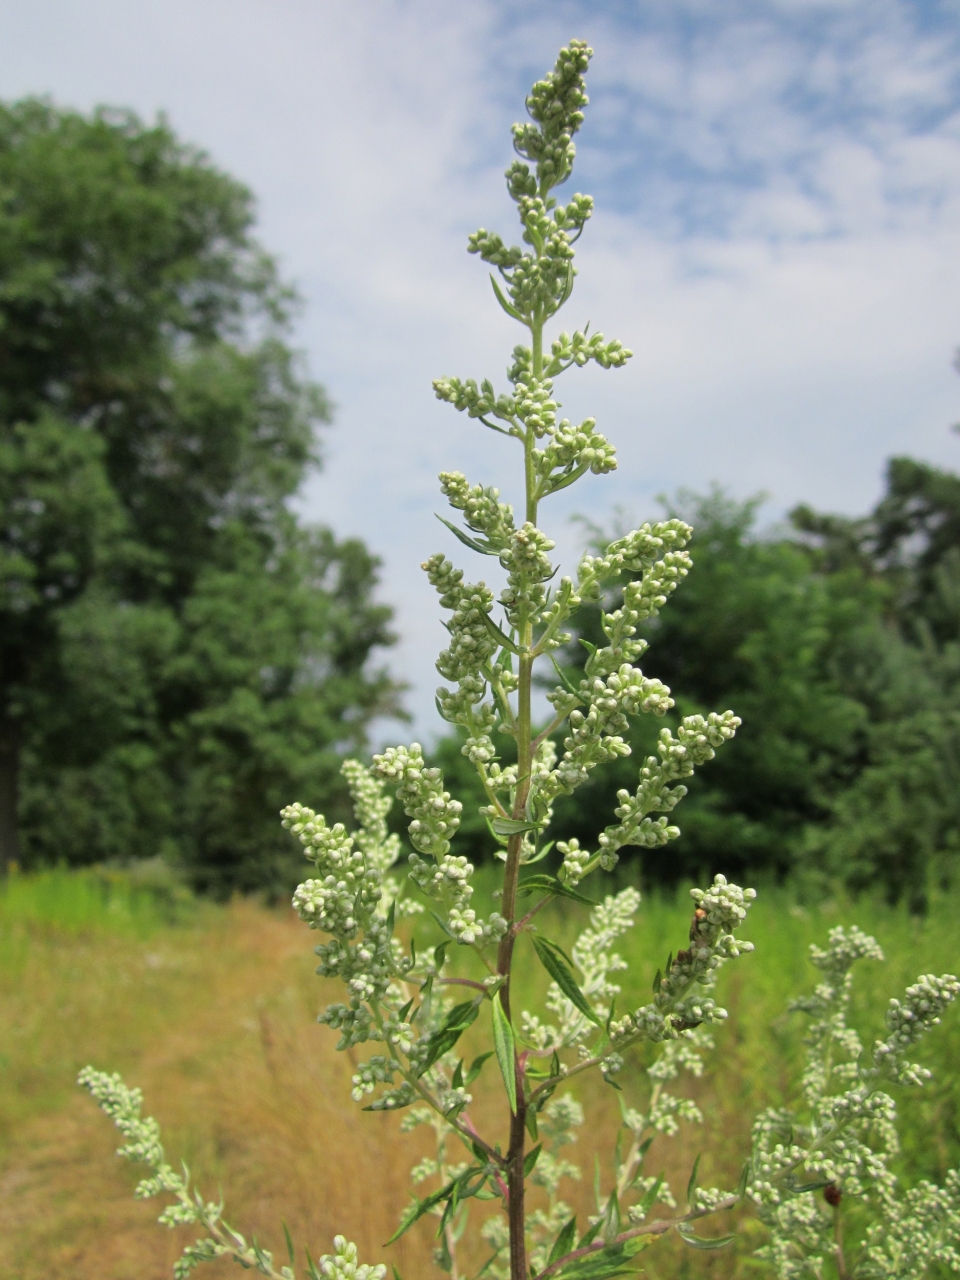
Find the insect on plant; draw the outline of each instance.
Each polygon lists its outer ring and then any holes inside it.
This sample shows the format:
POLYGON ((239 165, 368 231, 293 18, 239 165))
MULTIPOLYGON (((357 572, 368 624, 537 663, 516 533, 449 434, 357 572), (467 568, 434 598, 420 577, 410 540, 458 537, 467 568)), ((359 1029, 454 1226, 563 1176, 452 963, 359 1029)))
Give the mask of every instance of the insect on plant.
MULTIPOLYGON (((635 1270, 637 1255, 671 1232, 695 1249, 723 1248, 732 1236, 699 1236, 694 1222, 752 1201, 770 1235, 760 1255, 782 1276, 914 1276, 936 1260, 960 1269, 960 1177, 951 1172, 942 1189, 925 1183, 901 1195, 888 1163, 895 1146, 894 1103, 885 1086, 921 1084, 926 1074, 905 1055, 960 990, 956 978, 925 976, 889 1007, 886 1036, 867 1054, 845 1019, 854 962, 881 956, 876 942, 855 930, 834 929, 826 949, 813 951, 824 980, 798 1007, 811 1017, 800 1113, 763 1112, 737 1188, 700 1188, 695 1166, 681 1208, 671 1188, 643 1164, 652 1139, 698 1119, 697 1108, 667 1087, 683 1070, 699 1074, 713 1025, 727 1017, 712 994, 719 968, 753 947, 737 935, 755 895, 717 876, 707 889, 694 889, 690 936, 657 972, 648 1003, 617 1016, 617 939, 633 925, 641 895, 631 886, 593 901, 582 888, 616 866, 622 847, 659 847, 680 835, 669 819, 691 774, 733 737, 741 721, 729 710, 689 716, 659 732, 656 753, 639 762, 636 789, 620 791, 612 820, 590 849, 552 836, 553 805, 606 763, 629 754, 628 719, 664 715, 674 705, 669 688, 637 666, 648 644, 639 634, 689 573, 691 528, 678 518, 640 526, 559 579, 539 516, 548 498, 587 475, 613 472, 616 454, 591 417, 575 424, 560 416, 555 381, 575 366, 622 367, 632 352, 598 332, 550 328, 575 288, 574 247, 593 212, 589 195, 555 196, 570 176, 587 99, 583 81, 593 51, 574 39, 527 98, 528 121, 513 126, 514 159, 505 175, 520 220, 522 246, 482 229, 470 236, 468 249, 490 265, 495 300, 522 329, 502 391, 486 380, 438 378, 435 394, 507 442, 524 485, 522 514, 458 472, 442 472, 439 481, 456 519, 442 522, 464 548, 497 562, 507 576, 499 595, 438 552, 423 565, 445 612, 449 643, 438 659, 440 715, 459 729, 483 788, 491 847, 503 865, 498 909, 481 919, 472 904, 474 867, 454 849, 462 809, 416 743, 344 765, 358 824, 353 832, 296 803, 281 816, 314 868, 292 899, 302 920, 328 938, 317 947, 320 974, 342 980, 345 994, 319 1017, 340 1034, 338 1048, 377 1047, 353 1076, 353 1098, 371 1112, 404 1111, 403 1127, 433 1126, 437 1153, 412 1171, 418 1188, 392 1239, 429 1214, 437 1220, 436 1264, 459 1280, 458 1242, 475 1227, 491 1249, 484 1272, 512 1280, 603 1280, 635 1270), (619 1089, 630 1050, 643 1043, 659 1048, 641 1083, 643 1107, 623 1103, 612 1185, 598 1189, 597 1212, 580 1224, 560 1197, 561 1182, 578 1171, 562 1154, 583 1117, 572 1087, 591 1071, 619 1089), (578 679, 566 676, 555 655, 571 638, 565 628, 584 602, 600 602, 605 645, 591 649, 578 679), (558 897, 591 910, 569 954, 539 928, 541 909, 558 897), (518 961, 540 963, 550 983, 543 1009, 520 1009, 512 979, 518 961), (502 1090, 502 1124, 488 1131, 474 1122, 471 1091, 482 1074, 502 1090), (401 838, 388 832, 389 790, 403 806, 411 851, 400 876, 401 838), (533 723, 536 668, 554 672, 547 723, 533 723), (855 1239, 844 1239, 843 1216, 852 1202, 875 1215, 855 1239), (462 1034, 483 1027, 489 1048, 469 1062, 457 1053, 462 1034), (432 943, 401 942, 396 923, 404 917, 431 930, 432 943)), ((120 1154, 153 1166, 136 1195, 173 1194, 160 1222, 198 1224, 206 1234, 186 1250, 175 1270, 181 1280, 201 1261, 228 1256, 266 1276, 291 1280, 297 1271, 292 1242, 287 1266, 225 1224, 221 1205, 207 1202, 166 1161, 155 1121, 140 1118, 141 1096, 116 1077, 86 1068, 80 1077, 128 1139, 120 1154)), ((334 1254, 307 1261, 307 1274, 338 1280, 382 1280, 386 1267, 358 1265, 356 1246, 337 1236, 334 1254)))

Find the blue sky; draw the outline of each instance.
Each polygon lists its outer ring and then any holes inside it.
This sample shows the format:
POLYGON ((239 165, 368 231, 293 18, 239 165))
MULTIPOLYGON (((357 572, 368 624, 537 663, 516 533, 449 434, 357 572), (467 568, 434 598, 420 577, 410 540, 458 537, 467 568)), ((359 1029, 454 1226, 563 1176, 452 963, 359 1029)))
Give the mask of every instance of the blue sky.
POLYGON ((501 176, 525 91, 571 35, 586 37, 597 51, 589 79, 592 100, 570 189, 592 192, 598 210, 580 245, 580 279, 563 324, 590 322, 637 353, 627 370, 570 374, 558 387, 568 416, 592 414, 619 450, 620 470, 560 495, 545 518, 568 562, 578 551, 575 511, 603 522, 617 505, 641 518, 654 512, 656 494, 718 482, 739 496, 766 491, 765 519, 775 521, 798 500, 854 514, 879 496, 885 458, 902 451, 958 468, 960 440, 947 429, 960 415, 960 382, 950 365, 960 338, 960 4, 867 0, 579 0, 30 0, 0 0, 0 96, 42 92, 82 109, 104 101, 167 114, 176 128, 253 187, 260 207, 260 235, 305 297, 296 339, 339 407, 326 441, 326 467, 301 496, 303 511, 344 534, 361 534, 384 560, 381 596, 395 605, 402 641, 390 664, 413 685, 408 699, 422 737, 432 730, 433 657, 443 641, 434 600, 417 566, 432 550, 460 551, 435 521, 437 470, 456 468, 513 496, 510 446, 435 402, 429 382, 440 373, 501 377, 517 333, 492 301, 483 265, 463 252, 467 233, 480 225, 513 231, 501 176))

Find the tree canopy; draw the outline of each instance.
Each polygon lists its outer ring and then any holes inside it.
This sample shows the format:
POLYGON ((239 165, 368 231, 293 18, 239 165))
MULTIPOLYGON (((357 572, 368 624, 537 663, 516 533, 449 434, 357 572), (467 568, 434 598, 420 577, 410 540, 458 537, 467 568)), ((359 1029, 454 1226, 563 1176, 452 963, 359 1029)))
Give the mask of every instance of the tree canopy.
POLYGON ((369 671, 370 652, 391 641, 388 609, 372 600, 377 564, 362 545, 302 524, 288 504, 318 457, 317 428, 331 417, 327 400, 288 345, 293 294, 254 238, 252 194, 160 122, 148 126, 131 113, 100 110, 88 117, 31 99, 0 109, 0 851, 4 857, 91 859, 167 852, 185 859, 198 883, 221 890, 283 880, 286 854, 274 816, 292 789, 329 804, 341 750, 362 748, 369 718, 396 709, 396 687, 385 673, 369 671))

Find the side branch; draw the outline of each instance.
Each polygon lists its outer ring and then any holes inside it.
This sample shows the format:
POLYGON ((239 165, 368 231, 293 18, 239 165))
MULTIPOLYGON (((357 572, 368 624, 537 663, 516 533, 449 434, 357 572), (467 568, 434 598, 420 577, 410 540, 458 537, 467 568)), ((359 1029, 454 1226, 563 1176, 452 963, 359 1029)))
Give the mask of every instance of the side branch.
POLYGON ((740 1197, 732 1193, 712 1208, 693 1209, 672 1219, 660 1220, 633 1228, 618 1235, 610 1242, 596 1241, 561 1258, 534 1276, 532 1280, 546 1280, 572 1263, 580 1259, 602 1251, 614 1245, 621 1244, 641 1236, 660 1236, 681 1225, 715 1213, 728 1210, 736 1205, 740 1197))

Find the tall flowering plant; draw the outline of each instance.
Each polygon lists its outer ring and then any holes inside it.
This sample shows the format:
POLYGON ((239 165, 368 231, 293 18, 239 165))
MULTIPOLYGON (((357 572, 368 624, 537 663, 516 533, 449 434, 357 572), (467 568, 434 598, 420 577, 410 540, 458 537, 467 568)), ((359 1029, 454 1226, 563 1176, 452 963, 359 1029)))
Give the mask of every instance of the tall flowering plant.
MULTIPOLYGON (((635 1269, 634 1257, 670 1232, 697 1249, 723 1247, 732 1236, 698 1236, 693 1223, 751 1199, 770 1232, 764 1254, 782 1277, 820 1276, 826 1258, 847 1276, 840 1207, 844 1196, 874 1205, 883 1220, 863 1238, 858 1274, 912 1276, 937 1259, 960 1268, 952 1242, 960 1232, 960 1178, 952 1173, 943 1189, 923 1184, 901 1198, 887 1164, 893 1145, 893 1103, 884 1085, 920 1083, 924 1073, 905 1054, 960 990, 956 978, 923 977, 888 1014, 888 1034, 867 1058, 844 1019, 853 962, 880 954, 874 940, 835 929, 828 949, 813 956, 825 980, 801 1007, 812 1016, 803 1116, 765 1112, 755 1124, 755 1144, 736 1189, 699 1188, 694 1168, 681 1208, 670 1186, 643 1167, 652 1138, 699 1119, 697 1108, 668 1088, 682 1071, 699 1074, 713 1027, 727 1016, 713 996, 719 968, 753 947, 737 935, 755 895, 717 876, 710 888, 694 890, 689 934, 657 973, 649 1001, 617 1017, 617 939, 632 927, 641 897, 632 886, 594 901, 584 893, 585 882, 614 868, 623 847, 656 848, 680 835, 670 818, 692 773, 733 737, 740 722, 731 710, 683 717, 676 732, 666 727, 592 849, 552 837, 552 806, 606 763, 628 754, 629 718, 664 715, 674 705, 669 688, 638 666, 648 644, 639 634, 690 571, 690 527, 678 518, 642 526, 580 562, 575 575, 559 577, 539 515, 546 499, 587 475, 614 471, 615 451, 590 418, 575 424, 559 415, 555 381, 574 366, 622 367, 631 351, 588 328, 554 333, 551 322, 573 293, 575 245, 592 213, 592 199, 576 193, 564 204, 553 194, 570 176, 585 105, 584 77, 592 50, 573 40, 527 98, 528 121, 512 128, 516 158, 506 172, 507 190, 520 215, 521 246, 482 228, 469 238, 469 250, 490 265, 495 300, 523 330, 501 391, 487 380, 439 378, 435 395, 514 444, 525 495, 522 514, 457 471, 439 477, 455 519, 442 521, 463 547, 499 563, 507 578, 499 595, 438 552, 423 565, 445 612, 450 641, 438 659, 440 715, 463 730, 464 750, 482 783, 491 847, 503 865, 498 908, 481 919, 473 905, 473 866, 454 849, 462 809, 416 743, 344 767, 357 815, 353 833, 296 803, 281 816, 314 868, 292 899, 301 918, 326 938, 316 949, 320 974, 343 982, 344 994, 319 1019, 339 1033, 338 1049, 377 1046, 353 1075, 353 1098, 371 1112, 402 1111, 404 1128, 429 1124, 436 1134, 436 1153, 413 1169, 415 1194, 392 1239, 429 1214, 437 1220, 436 1264, 459 1278, 458 1245, 477 1205, 491 1253, 484 1270, 511 1280, 603 1280, 635 1269), (596 1213, 580 1224, 561 1198, 561 1183, 580 1172, 563 1154, 583 1116, 571 1087, 579 1076, 594 1072, 616 1088, 630 1049, 643 1043, 658 1046, 636 1106, 623 1105, 611 1186, 598 1189, 596 1213), (604 646, 591 648, 580 679, 567 679, 554 655, 570 638, 565 627, 585 600, 601 602, 604 646), (568 953, 541 930, 541 909, 558 897, 591 906, 588 923, 568 953), (550 981, 543 1008, 520 1009, 513 977, 518 960, 541 965, 550 981), (487 1131, 470 1114, 476 1080, 492 1073, 502 1091, 502 1122, 487 1131), (547 723, 535 723, 532 696, 537 664, 556 673, 547 723), (401 840, 387 829, 392 790, 403 807, 411 851, 400 874, 401 840), (434 942, 401 941, 396 922, 406 915, 430 927, 434 942), (459 1053, 461 1036, 477 1024, 491 1048, 469 1061, 459 1053)), ((141 1096, 114 1077, 87 1068, 80 1077, 128 1138, 120 1153, 153 1166, 137 1195, 173 1194, 162 1223, 197 1223, 206 1231, 176 1265, 181 1280, 201 1261, 228 1256, 270 1277, 293 1280, 296 1260, 277 1268, 269 1253, 225 1224, 222 1205, 208 1202, 166 1162, 156 1123, 140 1116, 141 1096)), ((385 1267, 359 1265, 355 1246, 338 1236, 333 1254, 306 1263, 311 1277, 381 1280, 385 1267)))

